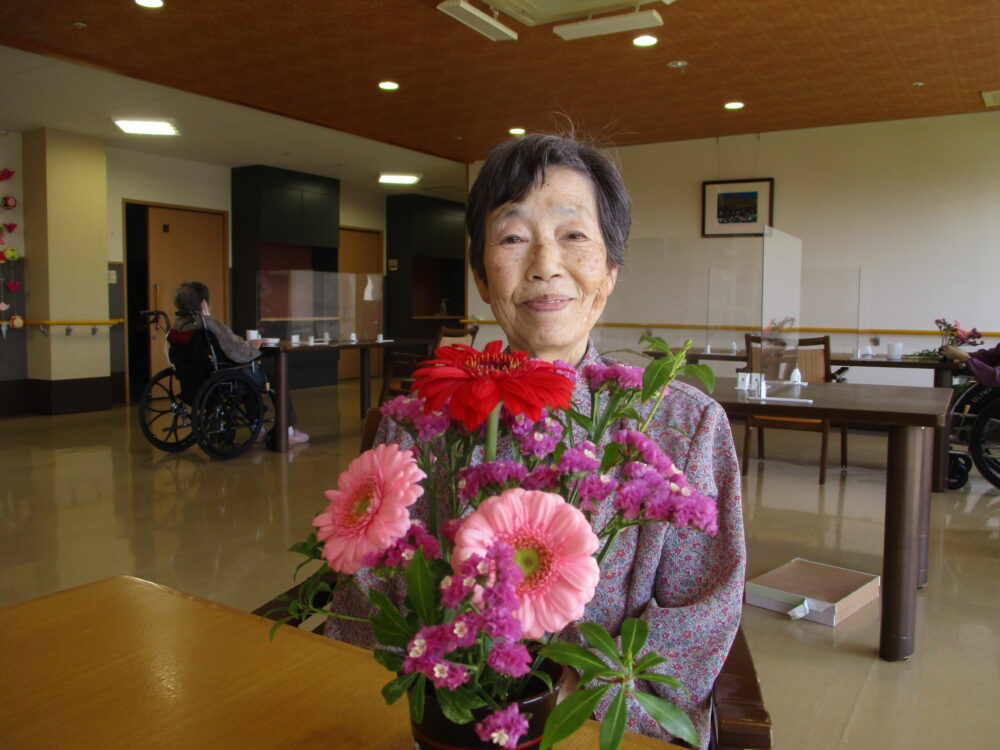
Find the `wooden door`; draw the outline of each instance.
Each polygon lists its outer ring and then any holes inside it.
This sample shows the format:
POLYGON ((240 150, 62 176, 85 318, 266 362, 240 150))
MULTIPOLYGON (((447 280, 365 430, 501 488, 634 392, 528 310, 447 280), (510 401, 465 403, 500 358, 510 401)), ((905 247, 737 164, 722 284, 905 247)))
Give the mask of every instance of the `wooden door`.
MULTIPOLYGON (((341 228, 339 236, 338 273, 383 273, 382 248, 382 232, 376 231, 341 228)), ((341 351, 337 374, 340 379, 356 378, 360 376, 359 353, 355 350, 341 351)), ((381 357, 375 355, 372 359, 372 376, 381 375, 381 357)))
MULTIPOLYGON (((150 206, 148 213, 148 297, 150 309, 164 310, 172 320, 175 311, 174 298, 178 286, 185 281, 200 281, 209 287, 212 314, 228 324, 228 260, 227 223, 226 214, 150 206)), ((150 374, 155 374, 168 365, 165 349, 164 332, 152 330, 150 344, 150 374)))

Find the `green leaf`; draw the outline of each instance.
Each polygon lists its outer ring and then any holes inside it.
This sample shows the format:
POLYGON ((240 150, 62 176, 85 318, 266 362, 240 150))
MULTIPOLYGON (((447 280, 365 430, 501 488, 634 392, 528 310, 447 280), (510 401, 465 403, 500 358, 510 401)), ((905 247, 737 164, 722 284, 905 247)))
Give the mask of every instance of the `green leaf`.
POLYGON ((639 659, 635 664, 633 670, 635 672, 643 672, 661 664, 667 663, 667 659, 654 652, 648 652, 639 659))
POLYGON ((642 692, 635 692, 634 695, 644 711, 674 737, 681 739, 695 747, 699 746, 698 736, 694 726, 689 717, 679 708, 665 699, 642 692))
POLYGON ((681 684, 679 680, 669 675, 647 672, 635 674, 637 679, 666 684, 674 688, 681 688, 681 684))
POLYGON ((453 723, 458 724, 466 724, 472 721, 474 717, 468 704, 468 695, 464 696, 457 691, 438 688, 435 693, 436 700, 446 718, 453 723))
POLYGON ((375 649, 373 653, 375 660, 389 671, 394 672, 399 672, 403 666, 404 656, 400 653, 383 649, 375 649))
POLYGON ((662 337, 644 334, 640 337, 640 343, 645 343, 647 345, 646 349, 668 354, 673 352, 662 337))
POLYGON ((709 366, 700 364, 687 364, 680 370, 684 374, 698 378, 705 386, 708 393, 713 393, 715 385, 715 376, 714 372, 709 366))
POLYGON ((389 599, 379 589, 371 588, 368 592, 369 601, 378 609, 378 613, 369 617, 374 633, 378 641, 384 645, 405 648, 416 632, 416 628, 410 626, 389 599))
POLYGON ((383 697, 387 704, 391 705, 407 692, 410 686, 416 679, 419 673, 414 672, 397 678, 384 685, 381 691, 383 697))
POLYGON ((605 667, 604 669, 587 669, 582 671, 579 676, 578 683, 581 687, 586 685, 598 678, 616 676, 622 676, 622 672, 605 667))
POLYGON ((413 689, 409 692, 409 708, 412 721, 418 724, 423 721, 425 701, 426 683, 426 678, 424 674, 419 674, 416 684, 413 689))
POLYGON ((425 624, 430 624, 435 621, 436 609, 436 589, 432 572, 421 550, 417 549, 405 572, 407 587, 407 595, 411 606, 425 624))
POLYGON ((630 663, 633 660, 635 655, 639 653, 646 642, 648 635, 648 623, 644 620, 633 618, 628 618, 622 623, 621 634, 622 652, 630 663))
POLYGON ((612 701, 610 708, 602 721, 600 735, 600 750, 616 750, 623 739, 627 715, 627 690, 621 689, 612 701))
POLYGON ((599 657, 577 644, 562 642, 554 642, 541 649, 540 654, 558 663, 570 666, 579 670, 591 669, 606 670, 607 666, 599 657))
POLYGON ((591 647, 600 651, 615 663, 620 665, 623 663, 614 640, 603 627, 591 622, 580 623, 579 628, 586 641, 591 647))
POLYGON ((594 426, 594 421, 590 418, 583 415, 569 408, 566 412, 570 418, 582 427, 586 431, 588 435, 593 434, 594 426))
POLYGON ((611 686, 605 685, 599 687, 579 690, 569 696, 555 707, 546 722, 541 744, 540 750, 546 750, 556 743, 565 739, 579 729, 592 714, 601 699, 611 686))
POLYGON ((618 463, 621 457, 621 446, 617 443, 611 442, 606 445, 600 468, 600 473, 605 473, 618 463))
POLYGON ((664 358, 651 361, 645 368, 643 376, 643 388, 641 398, 643 401, 647 401, 665 385, 668 379, 673 364, 669 358, 664 358))

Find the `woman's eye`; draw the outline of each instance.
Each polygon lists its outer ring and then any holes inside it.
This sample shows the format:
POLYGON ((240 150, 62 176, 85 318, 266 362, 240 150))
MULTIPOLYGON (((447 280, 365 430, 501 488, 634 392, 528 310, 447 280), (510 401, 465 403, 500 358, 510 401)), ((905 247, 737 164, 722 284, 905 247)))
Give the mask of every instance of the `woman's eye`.
POLYGON ((523 241, 523 238, 519 235, 513 234, 505 235, 501 240, 501 244, 515 244, 523 241))
POLYGON ((566 237, 570 240, 585 240, 586 236, 583 232, 577 231, 572 231, 567 233, 566 237))

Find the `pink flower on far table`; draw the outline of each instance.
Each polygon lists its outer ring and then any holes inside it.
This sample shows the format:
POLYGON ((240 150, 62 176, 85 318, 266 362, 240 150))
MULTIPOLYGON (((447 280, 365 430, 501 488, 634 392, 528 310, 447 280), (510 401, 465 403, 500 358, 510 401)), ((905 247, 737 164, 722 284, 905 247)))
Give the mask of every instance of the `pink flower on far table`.
POLYGON ((456 538, 453 562, 456 566, 471 555, 485 556, 493 542, 502 541, 514 548, 514 558, 524 573, 524 579, 515 587, 520 606, 513 614, 521 621, 524 637, 539 638, 546 632, 555 632, 583 616, 585 606, 593 596, 599 579, 599 569, 594 557, 599 541, 583 513, 556 494, 515 488, 488 499, 466 519, 456 538))
POLYGON ((338 489, 325 492, 330 502, 328 509, 313 520, 313 525, 318 527, 317 538, 325 543, 322 553, 330 568, 336 571, 351 574, 362 566, 367 555, 384 551, 405 535, 410 527, 409 508, 424 492, 419 482, 426 476, 418 467, 410 451, 402 451, 395 445, 381 445, 360 455, 338 479, 338 489))

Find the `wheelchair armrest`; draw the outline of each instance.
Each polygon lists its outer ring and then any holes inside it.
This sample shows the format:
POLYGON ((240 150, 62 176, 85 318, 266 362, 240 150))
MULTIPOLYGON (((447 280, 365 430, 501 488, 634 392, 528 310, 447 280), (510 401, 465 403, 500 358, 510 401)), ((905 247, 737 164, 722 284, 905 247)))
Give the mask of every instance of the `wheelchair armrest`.
POLYGON ((831 382, 846 382, 846 378, 845 375, 850 368, 846 366, 842 366, 836 370, 831 374, 831 382))

